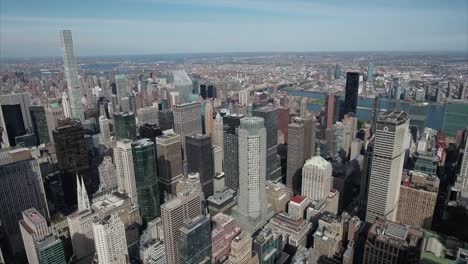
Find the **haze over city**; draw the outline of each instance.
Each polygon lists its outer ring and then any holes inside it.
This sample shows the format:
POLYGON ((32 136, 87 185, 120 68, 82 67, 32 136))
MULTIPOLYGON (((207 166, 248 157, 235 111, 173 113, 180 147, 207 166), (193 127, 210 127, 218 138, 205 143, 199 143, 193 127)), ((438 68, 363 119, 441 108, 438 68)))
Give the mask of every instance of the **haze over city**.
POLYGON ((79 56, 101 55, 220 52, 351 51, 465 51, 468 44, 468 3, 464 0, 418 0, 414 1, 396 0, 362 0, 356 1, 334 0, 330 1, 278 0, 203 0, 199 1, 175 0, 61 1, 57 0, 35 1, 3 0, 0 6, 0 53, 1 57, 60 56, 60 51, 57 39, 57 31, 61 29, 71 29, 76 37, 75 46, 79 56))

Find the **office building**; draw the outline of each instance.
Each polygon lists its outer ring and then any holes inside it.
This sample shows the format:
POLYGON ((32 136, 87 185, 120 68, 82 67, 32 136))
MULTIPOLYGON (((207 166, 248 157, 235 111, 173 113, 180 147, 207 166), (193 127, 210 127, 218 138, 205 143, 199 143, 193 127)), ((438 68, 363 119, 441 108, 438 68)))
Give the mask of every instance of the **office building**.
POLYGON ((174 127, 174 120, 173 111, 169 109, 165 109, 158 112, 158 123, 162 131, 163 131, 175 128, 174 127))
MULTIPOLYGON (((61 239, 54 235, 51 235, 36 241, 36 246, 38 255, 38 259, 40 264, 67 264, 66 260, 65 255, 63 243, 61 239)), ((31 264, 35 262, 29 262, 31 264)))
POLYGON ((373 223, 368 232, 365 244, 364 257, 363 263, 366 264, 401 263, 415 264, 420 262, 420 257, 424 232, 420 230, 383 219, 379 219, 373 223))
POLYGON ((224 162, 224 149, 223 151, 224 145, 224 134, 223 119, 219 113, 217 113, 215 119, 213 120, 212 139, 212 144, 220 147, 221 148, 221 152, 223 156, 222 158, 224 162))
POLYGON ((99 138, 101 144, 105 145, 109 144, 111 135, 110 129, 110 125, 109 121, 106 116, 101 115, 99 118, 99 122, 100 134, 99 138))
POLYGON ((187 136, 185 140, 186 147, 185 148, 187 164, 187 172, 198 172, 200 176, 200 181, 202 185, 204 195, 207 197, 213 195, 214 189, 213 183, 214 173, 214 164, 212 148, 211 142, 211 138, 209 135, 205 135, 197 134, 198 135, 187 136))
POLYGON ((12 94, 0 95, 0 126, 5 129, 2 134, 2 148, 6 148, 12 146, 16 146, 15 137, 27 134, 32 132, 33 127, 30 113, 29 109, 30 105, 30 97, 29 93, 20 93, 18 94, 12 94))
POLYGON ((214 124, 213 115, 213 105, 210 99, 205 103, 204 122, 204 133, 211 136, 213 132, 213 122, 214 124))
POLYGON ((367 81, 371 83, 373 83, 374 79, 374 64, 371 62, 369 62, 367 68, 367 81))
POLYGON ((378 216, 392 221, 396 220, 397 207, 400 190, 401 175, 404 163, 405 154, 404 143, 408 136, 409 118, 407 113, 403 112, 393 112, 389 111, 379 115, 377 122, 373 152, 372 163, 370 172, 369 183, 368 199, 366 217, 366 222, 373 223, 378 216))
POLYGON ((267 134, 267 151, 266 149, 267 157, 267 180, 275 181, 280 180, 281 176, 281 165, 277 155, 278 129, 278 109, 270 104, 260 108, 255 109, 253 112, 253 116, 257 116, 263 118, 265 122, 265 126, 267 134))
POLYGON ((310 205, 311 201, 306 197, 299 195, 295 195, 297 196, 292 197, 288 205, 288 214, 290 218, 294 220, 303 219, 305 218, 305 212, 308 206, 310 205))
POLYGON ((304 137, 303 160, 306 161, 306 160, 311 158, 314 154, 316 149, 316 117, 313 115, 307 115, 309 116, 300 117, 296 117, 291 120, 295 123, 303 124, 304 128, 304 137))
POLYGON ((218 213, 212 217, 212 225, 213 227, 211 235, 212 247, 212 254, 211 259, 212 263, 221 263, 227 259, 231 250, 231 243, 234 238, 239 235, 241 231, 239 227, 238 227, 234 218, 230 216, 223 213, 218 213))
POLYGON ((312 223, 306 221, 302 218, 294 218, 289 214, 281 213, 276 215, 269 221, 269 225, 274 232, 282 234, 283 238, 283 243, 288 244, 296 248, 301 246, 306 247, 307 237, 312 227, 312 223))
POLYGON ((231 244, 231 249, 227 263, 230 264, 242 263, 249 264, 259 264, 258 256, 252 251, 252 236, 245 232, 243 232, 236 236, 233 240, 231 244))
MULTIPOLYGON (((128 82, 127 78, 123 75, 119 74, 120 75, 115 75, 115 79, 116 91, 117 101, 118 107, 121 107, 122 103, 122 99, 130 96, 130 93, 128 87, 128 82)), ((123 111, 124 110, 118 109, 116 110, 121 111, 123 111)))
POLYGON ((304 163, 303 156, 304 158, 304 125, 297 123, 290 123, 288 126, 287 164, 286 177, 286 187, 290 189, 294 193, 298 193, 300 186, 300 177, 301 169, 304 163))
POLYGON ((71 112, 71 117, 84 121, 85 119, 84 114, 84 110, 82 102, 82 91, 80 85, 75 55, 71 30, 60 30, 60 38, 62 46, 65 74, 68 89, 69 105, 71 112))
POLYGON ((114 149, 114 158, 116 170, 117 179, 118 187, 119 192, 127 194, 130 197, 132 204, 137 205, 138 203, 136 182, 134 166, 134 160, 132 148, 132 141, 127 139, 117 141, 116 146, 114 149))
POLYGON ((184 70, 175 70, 177 71, 173 71, 173 75, 174 81, 175 90, 179 93, 180 98, 180 102, 178 103, 185 103, 190 102, 190 97, 192 94, 193 89, 193 85, 191 80, 190 78, 184 70))
POLYGON ((180 264, 179 252, 180 254, 179 239, 180 234, 179 230, 182 226, 184 221, 195 218, 197 216, 202 214, 203 210, 202 206, 203 194, 200 192, 194 192, 186 196, 180 195, 161 205, 161 215, 163 226, 164 238, 164 242, 166 254, 166 263, 180 264))
POLYGON ((94 239, 96 250, 97 255, 100 263, 119 264, 128 264, 128 256, 127 243, 125 233, 125 229, 124 224, 120 218, 117 214, 112 214, 112 215, 101 220, 93 221, 93 227, 94 239))
POLYGON ((156 137, 158 137, 162 135, 163 134, 161 128, 156 124, 149 124, 147 123, 139 127, 139 136, 141 139, 146 138, 150 140, 154 143, 156 144, 156 137))
POLYGON ((158 106, 150 106, 143 108, 141 108, 137 110, 137 126, 140 127, 144 125, 145 124, 155 124, 157 125, 159 121, 158 115, 159 111, 158 106))
MULTIPOLYGON (((200 102, 193 102, 189 103, 186 103, 173 106, 174 122, 174 132, 179 135, 180 134, 182 147, 184 150, 185 155, 185 137, 190 136, 194 134, 202 134, 201 114, 200 113, 201 109, 200 102)), ((188 159, 184 154, 184 160, 188 159)))
POLYGON ((211 222, 209 216, 199 215, 192 219, 187 219, 179 230, 179 244, 180 248, 179 251, 180 263, 187 263, 185 264, 194 263, 211 263, 211 254, 212 250, 211 237, 211 222))
POLYGON ((46 114, 44 106, 30 106, 29 109, 31 118, 32 126, 32 132, 34 133, 35 137, 36 145, 46 144, 50 142, 48 129, 47 122, 46 114))
POLYGON ((136 124, 135 116, 133 112, 117 112, 119 113, 114 113, 114 127, 115 137, 118 139, 125 139, 136 140, 137 136, 136 131, 137 131, 136 124))
POLYGON ((468 191, 468 131, 465 130, 464 141, 464 147, 462 147, 463 156, 461 162, 460 170, 457 176, 455 184, 455 188, 459 190, 468 191))
POLYGON ((427 229, 431 229, 432 223, 439 187, 439 179, 434 175, 430 175, 419 172, 409 171, 408 174, 404 173, 401 185, 400 186, 400 193, 398 203, 397 222, 398 222, 404 225, 410 225, 416 227, 421 227, 427 229))
POLYGON ((100 189, 102 190, 109 189, 113 189, 118 187, 118 180, 115 166, 112 161, 112 158, 109 156, 105 156, 103 159, 102 163, 98 166, 99 177, 100 181, 100 189))
POLYGON ((140 260, 142 264, 166 264, 166 256, 164 247, 164 243, 162 240, 158 239, 151 239, 153 240, 146 241, 144 242, 140 241, 140 260))
POLYGON ((225 181, 227 187, 234 190, 238 190, 239 186, 239 144, 238 131, 243 115, 230 115, 222 118, 224 129, 223 147, 224 155, 224 163, 225 181))
POLYGON ((160 136, 156 138, 157 158, 161 194, 165 196, 169 195, 176 195, 176 186, 178 181, 183 177, 182 168, 182 162, 181 145, 180 136, 176 134, 166 134, 160 136))
POLYGON ((143 223, 153 220, 155 218, 160 216, 160 198, 157 165, 155 157, 156 157, 154 143, 147 139, 143 139, 136 141, 132 144, 134 172, 138 199, 138 203, 143 223))
POLYGON ((89 209, 82 211, 77 211, 67 216, 69 231, 73 249, 74 257, 76 260, 80 260, 84 258, 88 257, 95 252, 94 237, 93 226, 93 222, 97 219, 97 214, 89 209))
POLYGON ((263 118, 259 117, 246 117, 240 120, 240 126, 238 131, 239 137, 239 180, 238 203, 234 210, 233 214, 242 229, 247 232, 253 233, 262 227, 274 213, 267 201, 265 192, 266 180, 266 131, 263 118))
POLYGON ((335 93, 328 93, 326 96, 325 104, 326 118, 326 122, 325 128, 331 128, 331 127, 335 122, 339 120, 339 111, 340 113, 339 105, 340 107, 339 100, 339 96, 335 93))
POLYGON ((340 67, 337 63, 335 66, 334 74, 334 78, 336 79, 340 79, 341 77, 341 72, 340 67))
POLYGON ((37 160, 33 159, 29 150, 24 148, 19 148, 6 151, 4 150, 0 152, 0 208, 0 222, 14 254, 21 252, 23 249, 18 221, 22 218, 22 212, 27 209, 31 208, 35 208, 47 219, 49 219, 49 210, 47 204, 41 172, 37 160))
POLYGON ((270 181, 269 180, 266 184, 266 194, 268 203, 272 205, 272 210, 276 213, 286 212, 287 204, 289 203, 291 196, 291 194, 284 184, 280 183, 274 183, 270 181))
POLYGON ((347 72, 346 78, 345 95, 344 108, 343 117, 344 115, 345 114, 352 113, 356 114, 357 112, 358 95, 359 83, 359 73, 357 72, 347 72))
POLYGON ((194 192, 203 192, 202 189, 202 185, 201 185, 199 173, 195 172, 190 172, 185 178, 185 176, 181 178, 178 182, 176 187, 176 191, 177 195, 187 195, 194 192))
POLYGON ((62 107, 59 103, 58 101, 52 101, 47 104, 45 108, 47 124, 47 128, 49 135, 49 139, 51 143, 54 143, 53 132, 57 127, 58 125, 58 120, 60 119, 64 119, 65 117, 64 112, 62 107))
POLYGON ((29 209, 22 211, 23 217, 19 222, 22 239, 29 264, 41 264, 45 263, 56 264, 66 264, 64 250, 62 242, 59 238, 52 234, 52 228, 48 226, 46 219, 34 208, 29 208, 29 209))
POLYGON ((266 228, 261 230, 259 234, 253 242, 253 251, 257 254, 260 264, 275 263, 280 264, 285 263, 289 257, 289 255, 282 251, 283 246, 282 243, 282 235, 274 231, 270 228, 266 228))
POLYGON ((334 214, 329 212, 324 212, 320 217, 318 223, 318 228, 313 235, 314 241, 314 247, 312 253, 312 263, 318 263, 319 259, 324 258, 333 258, 335 254, 339 253, 342 238, 344 230, 343 229, 343 225, 340 218, 334 214))

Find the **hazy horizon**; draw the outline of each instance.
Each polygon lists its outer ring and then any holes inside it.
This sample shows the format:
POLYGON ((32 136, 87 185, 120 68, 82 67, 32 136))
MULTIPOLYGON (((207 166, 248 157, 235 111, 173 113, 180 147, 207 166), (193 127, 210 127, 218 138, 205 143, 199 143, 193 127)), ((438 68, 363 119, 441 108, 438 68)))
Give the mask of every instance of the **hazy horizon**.
POLYGON ((452 52, 468 52, 468 1, 462 0, 445 1, 441 0, 361 0, 357 1, 331 0, 326 1, 284 0, 202 0, 198 1, 174 0, 61 1, 57 0, 35 1, 4 0, 0 9, 0 58, 40 57, 59 57, 61 53, 59 37, 59 29, 72 29, 76 56, 116 56, 151 54, 275 52, 452 52))

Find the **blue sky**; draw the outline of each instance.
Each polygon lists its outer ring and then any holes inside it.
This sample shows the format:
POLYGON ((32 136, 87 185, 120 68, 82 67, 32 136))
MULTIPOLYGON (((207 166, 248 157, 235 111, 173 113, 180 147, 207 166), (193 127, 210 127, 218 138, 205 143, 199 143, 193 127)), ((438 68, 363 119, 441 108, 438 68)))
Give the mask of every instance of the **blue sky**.
POLYGON ((58 29, 72 29, 77 56, 95 55, 148 54, 190 52, 290 51, 429 51, 433 50, 468 51, 468 0, 255 0, 80 0, 0 0, 0 57, 43 56, 57 56, 61 54, 58 29))

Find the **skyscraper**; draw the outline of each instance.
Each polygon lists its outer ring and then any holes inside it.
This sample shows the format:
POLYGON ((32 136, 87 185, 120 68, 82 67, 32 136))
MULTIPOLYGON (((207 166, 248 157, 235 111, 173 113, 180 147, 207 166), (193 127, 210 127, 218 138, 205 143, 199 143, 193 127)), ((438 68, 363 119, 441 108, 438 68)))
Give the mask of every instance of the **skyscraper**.
POLYGON ((341 72, 340 67, 337 63, 335 66, 334 74, 334 78, 336 79, 340 79, 341 75, 341 72))
POLYGON ((302 172, 302 196, 309 198, 312 201, 325 199, 328 195, 332 186, 332 168, 331 164, 320 156, 315 156, 305 162, 302 172))
POLYGON ((309 116, 300 117, 296 117, 291 120, 295 123, 302 124, 304 127, 304 135, 303 160, 305 161, 310 158, 312 157, 315 152, 316 146, 316 119, 314 115, 307 115, 309 116))
POLYGON ((12 146, 16 146, 15 137, 19 136, 24 135, 31 132, 33 127, 32 123, 29 109, 30 105, 30 93, 20 93, 14 94, 0 95, 0 126, 5 130, 2 134, 2 148, 6 148, 12 146))
MULTIPOLYGON (((119 106, 117 107, 121 106, 122 102, 122 98, 125 98, 130 96, 130 93, 128 87, 128 81, 125 75, 117 75, 115 76, 116 92, 117 98, 118 102, 117 102, 119 106)), ((123 111, 124 110, 118 109, 117 110, 119 111, 123 111)))
POLYGON ((128 254, 127 243, 125 233, 125 229, 124 224, 118 214, 112 214, 112 215, 101 220, 98 220, 93 223, 93 229, 95 245, 98 258, 100 263, 119 264, 124 264, 128 263, 128 254))
POLYGON ((137 110, 137 121, 138 119, 137 125, 140 127, 144 125, 145 124, 158 124, 159 122, 158 115, 159 111, 158 106, 148 106, 150 107, 141 108, 137 110))
POLYGON ((104 145, 108 144, 110 141, 110 137, 111 137, 109 121, 106 116, 101 115, 99 118, 100 136, 100 143, 104 145))
POLYGON ((213 105, 210 99, 205 104, 204 123, 205 134, 206 134, 211 136, 213 132, 213 105))
MULTIPOLYGON (((173 110, 174 116, 174 132, 180 135, 181 139, 182 146, 185 154, 185 137, 194 134, 202 134, 201 114, 200 113, 201 109, 200 102, 192 102, 190 103, 186 103, 174 106, 173 110)), ((184 154, 184 160, 188 159, 184 154)))
POLYGON ((181 145, 180 136, 176 134, 167 134, 156 137, 157 155, 158 169, 160 182, 160 186, 161 194, 163 195, 167 194, 176 195, 176 188, 177 182, 183 177, 182 170, 182 162, 181 145))
POLYGON ((347 72, 346 81, 345 92, 344 111, 342 115, 347 114, 351 112, 355 114, 357 114, 358 95, 359 83, 359 73, 357 72, 347 72))
POLYGON ((162 132, 160 127, 156 124, 149 124, 147 123, 139 127, 139 134, 140 138, 146 138, 150 140, 154 143, 156 143, 156 137, 158 137, 162 135, 162 132))
POLYGON ((23 211, 23 218, 19 222, 23 242, 29 264, 64 264, 66 263, 64 250, 62 240, 52 234, 52 228, 48 226, 46 219, 34 208, 30 208, 23 211))
POLYGON ((339 102, 338 95, 334 93, 328 93, 326 96, 325 106, 326 116, 326 129, 331 128, 332 125, 337 121, 338 121, 339 113, 339 102))
POLYGON ((66 118, 58 120, 58 127, 53 131, 53 135, 58 164, 59 169, 63 171, 62 180, 62 185, 66 202, 71 205, 75 204, 76 192, 75 178, 77 173, 81 174, 89 168, 89 159, 84 136, 84 130, 79 120, 66 118))
POLYGON ((47 104, 45 109, 46 113, 47 127, 49 135, 49 140, 53 143, 54 143, 53 132, 56 128, 58 125, 58 120, 61 119, 65 118, 65 117, 62 106, 60 105, 58 101, 52 101, 47 104))
POLYGON ((32 132, 34 133, 36 142, 37 145, 50 143, 49 136, 47 122, 45 109, 44 106, 30 106, 29 108, 32 124, 32 132))
POLYGON ((112 161, 112 158, 109 156, 105 156, 102 162, 98 167, 99 176, 100 180, 100 189, 112 189, 118 187, 118 182, 116 170, 115 166, 112 161))
POLYGON ((255 109, 253 112, 253 116, 257 116, 263 118, 265 122, 265 126, 267 134, 267 151, 266 149, 267 157, 267 180, 275 181, 280 180, 281 176, 281 165, 278 159, 277 151, 278 133, 278 109, 273 106, 272 104, 259 108, 255 109))
POLYGON ((259 117, 246 117, 240 120, 240 126, 238 131, 239 135, 239 180, 238 203, 233 213, 238 222, 240 227, 246 232, 253 233, 263 226, 273 213, 267 201, 265 189, 266 181, 266 131, 263 118, 259 117))
POLYGON ((398 204, 397 221, 404 225, 410 225, 416 227, 422 227, 426 229, 431 229, 432 223, 439 187, 439 179, 434 175, 429 175, 425 173, 409 171, 407 175, 403 175, 402 183, 400 186, 400 194, 398 204))
POLYGON ((169 109, 165 109, 158 112, 158 122, 161 129, 163 131, 171 129, 175 128, 174 127, 174 120, 173 111, 169 109))
POLYGON ((147 223, 155 218, 160 216, 160 204, 159 187, 157 169, 156 156, 154 144, 153 142, 147 139, 142 139, 134 142, 132 145, 133 155, 133 159, 138 200, 138 203, 143 223, 147 223))
POLYGON ((367 222, 373 223, 378 216, 392 221, 396 220, 397 206, 400 189, 401 174, 403 169, 405 154, 404 143, 408 135, 409 117, 407 113, 403 112, 394 112, 391 111, 380 114, 377 120, 372 162, 369 180, 369 187, 366 217, 367 222))
POLYGON ((468 189, 468 130, 465 130, 464 141, 464 148, 462 148, 463 156, 461 163, 460 170, 457 176, 455 184, 455 188, 459 189, 460 190, 467 191, 468 189))
POLYGON ((180 234, 179 230, 182 226, 184 221, 195 218, 196 216, 201 215, 203 210, 202 207, 203 194, 200 192, 193 192, 186 196, 182 195, 178 196, 171 200, 165 203, 161 207, 161 215, 163 226, 164 238, 164 242, 166 253, 166 263, 176 264, 180 264, 179 252, 180 254, 179 238, 180 234))
POLYGON ((136 123, 135 116, 133 112, 121 112, 117 113, 114 113, 114 129, 115 135, 117 139, 126 139, 135 140, 137 139, 136 130, 136 123))
POLYGON ((194 263, 211 263, 211 254, 212 250, 211 237, 211 222, 209 216, 200 215, 192 219, 187 219, 179 230, 179 241, 180 249, 179 253, 180 259, 180 263, 187 263, 185 264, 194 263))
POLYGON ((369 62, 367 68, 367 81, 371 83, 373 83, 374 79, 374 64, 371 62, 369 62))
POLYGON ((179 103, 185 103, 190 102, 190 94, 191 96, 193 90, 193 86, 192 82, 190 78, 184 70, 175 70, 177 71, 173 71, 173 75, 175 88, 179 93, 181 102, 179 103))
POLYGON ((185 142, 186 140, 186 148, 187 162, 187 172, 198 172, 200 176, 200 179, 205 197, 206 198, 212 195, 214 191, 213 187, 214 169, 214 162, 211 142, 211 138, 209 135, 205 135, 197 134, 198 135, 187 136, 185 142))
POLYGON ((423 240, 423 231, 416 229, 383 219, 380 219, 372 224, 368 232, 365 246, 363 264, 403 263, 414 264, 420 263, 420 257, 423 240))
POLYGON ((68 88, 68 95, 70 103, 71 112, 71 116, 82 121, 86 120, 85 119, 83 106, 81 100, 83 96, 78 77, 78 68, 76 62, 74 49, 73 44, 72 34, 71 30, 60 30, 60 37, 63 51, 63 55, 65 74, 67 84, 68 88))
POLYGON ((287 158, 286 186, 294 193, 298 193, 300 186, 300 171, 304 163, 303 157, 304 145, 304 125, 297 123, 290 123, 288 126, 288 135, 287 158))
POLYGON ((132 141, 127 139, 117 141, 116 146, 114 149, 114 157, 116 169, 118 188, 119 192, 126 193, 130 197, 132 204, 137 205, 138 203, 136 181, 135 177, 134 162, 133 154, 132 149, 132 141))
POLYGON ((14 254, 15 253, 21 252, 23 247, 18 221, 22 218, 22 211, 31 208, 35 208, 48 219, 49 214, 40 168, 36 160, 32 158, 31 153, 28 149, 22 148, 6 151, 0 151, 0 219, 2 226, 14 254))
POLYGON ((224 137, 223 141, 224 145, 224 166, 225 178, 226 186, 231 189, 236 190, 239 188, 239 150, 238 131, 240 124, 240 122, 244 116, 242 115, 231 115, 223 117, 224 133, 224 137))

